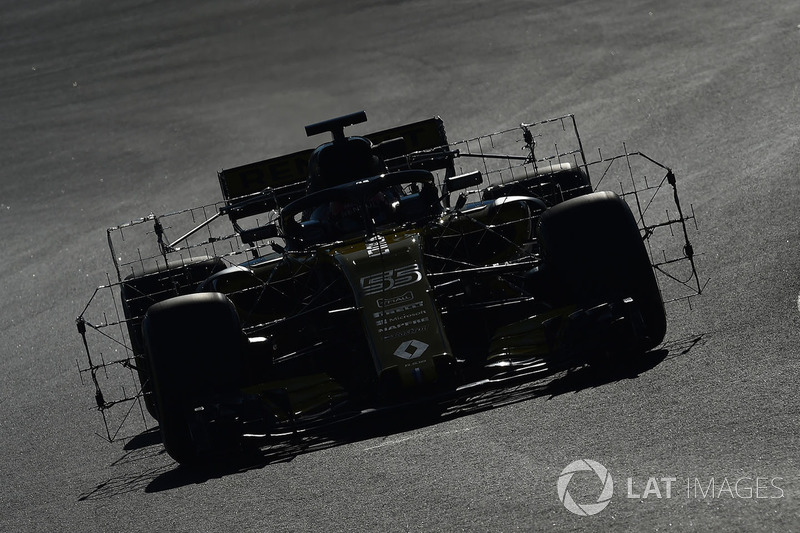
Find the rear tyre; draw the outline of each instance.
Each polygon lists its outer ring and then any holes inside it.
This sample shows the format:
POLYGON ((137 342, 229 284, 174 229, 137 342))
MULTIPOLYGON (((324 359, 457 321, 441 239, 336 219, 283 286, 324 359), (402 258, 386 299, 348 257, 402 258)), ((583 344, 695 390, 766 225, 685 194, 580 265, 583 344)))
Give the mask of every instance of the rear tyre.
POLYGON ((198 293, 174 298, 153 305, 144 317, 142 328, 146 352, 149 358, 152 381, 159 423, 165 448, 171 457, 182 464, 194 464, 202 457, 197 444, 208 445, 200 442, 195 421, 195 408, 216 397, 235 392, 243 380, 242 357, 244 338, 242 334, 239 319, 233 304, 222 293, 198 293))
POLYGON ((504 184, 492 185, 483 190, 482 200, 496 199, 506 196, 531 196, 542 199, 549 205, 555 205, 565 200, 591 193, 592 189, 588 176, 581 168, 572 168, 504 184))
POLYGON ((634 350, 640 353, 652 349, 662 342, 666 332, 666 318, 662 298, 646 248, 635 220, 627 204, 613 192, 597 192, 566 201, 546 211, 540 218, 538 233, 546 268, 554 287, 553 297, 559 305, 571 304, 588 305, 632 298, 641 315, 642 331, 634 350))

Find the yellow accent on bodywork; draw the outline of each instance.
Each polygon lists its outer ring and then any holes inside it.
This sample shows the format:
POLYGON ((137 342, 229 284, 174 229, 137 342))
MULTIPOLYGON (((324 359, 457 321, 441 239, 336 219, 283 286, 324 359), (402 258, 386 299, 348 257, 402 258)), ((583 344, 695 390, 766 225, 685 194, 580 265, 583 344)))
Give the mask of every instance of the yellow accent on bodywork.
POLYGON ((576 310, 576 306, 566 306, 500 327, 491 338, 487 360, 491 361, 501 359, 526 358, 538 356, 544 356, 554 351, 560 343, 559 334, 569 315, 576 310), (548 335, 549 329, 545 323, 549 321, 557 321, 553 326, 557 333, 548 335))
POLYGON ((347 394, 344 388, 340 385, 327 374, 313 374, 279 380, 256 385, 241 390, 246 394, 257 395, 269 408, 270 412, 274 413, 279 420, 285 421, 290 419, 323 411, 347 399, 347 394))

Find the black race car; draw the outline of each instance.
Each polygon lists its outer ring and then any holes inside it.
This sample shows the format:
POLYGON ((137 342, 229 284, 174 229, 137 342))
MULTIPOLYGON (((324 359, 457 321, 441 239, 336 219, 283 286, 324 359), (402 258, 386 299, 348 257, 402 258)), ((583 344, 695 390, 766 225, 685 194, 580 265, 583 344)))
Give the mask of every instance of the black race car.
POLYGON ((309 136, 330 132, 333 139, 315 148, 219 172, 223 202, 161 216, 151 215, 107 230, 117 279, 99 288, 77 321, 89 361, 80 370, 91 375, 109 439, 117 436, 135 405, 158 420, 166 451, 180 463, 193 463, 246 445, 310 431, 369 412, 415 403, 434 410, 482 390, 538 376, 542 370, 590 364, 621 364, 660 345, 667 327, 661 283, 672 283, 695 294, 701 291, 686 225, 695 215, 682 212, 672 171, 639 152, 587 161, 571 114, 451 144, 438 117, 362 136, 345 136, 345 128, 367 121, 363 111, 305 127, 309 136), (139 383, 110 400, 103 391, 111 368, 128 368, 139 383), (596 190, 618 167, 623 171, 616 192, 596 190), (98 321, 87 317, 110 291, 109 309, 98 321), (105 412, 128 403, 120 422, 110 424, 105 412), (653 214, 663 188, 672 211, 653 214), (91 331, 112 348, 95 348, 86 335, 91 331), (589 169, 603 171, 593 187, 589 169), (219 230, 224 219, 232 223, 232 230, 219 230), (120 243, 134 251, 124 259, 120 243), (167 238, 184 224, 173 241, 167 238))

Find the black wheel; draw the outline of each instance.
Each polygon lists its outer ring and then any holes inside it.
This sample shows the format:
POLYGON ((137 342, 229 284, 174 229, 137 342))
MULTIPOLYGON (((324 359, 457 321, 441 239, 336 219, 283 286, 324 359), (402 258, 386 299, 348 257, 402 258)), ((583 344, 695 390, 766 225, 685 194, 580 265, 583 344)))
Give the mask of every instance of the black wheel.
POLYGON ((642 237, 628 205, 613 192, 598 192, 568 200, 548 210, 540 217, 538 236, 547 270, 554 289, 552 294, 557 304, 573 304, 588 305, 632 298, 640 314, 642 330, 636 348, 639 353, 649 350, 661 343, 666 332, 666 318, 661 294, 642 237))
POLYGON ((488 200, 508 196, 531 196, 542 199, 549 205, 555 205, 566 200, 593 192, 586 172, 579 168, 570 168, 540 175, 505 184, 498 184, 487 187, 482 194, 482 200, 488 200))
POLYGON ((559 170, 550 174, 545 174, 545 179, 557 186, 557 191, 550 200, 554 205, 562 200, 566 200, 584 195, 592 192, 591 184, 587 175, 582 168, 571 168, 564 170, 559 170))
POLYGON ((158 418, 150 377, 149 362, 145 354, 141 328, 142 318, 149 307, 156 303, 176 296, 193 292, 199 284, 212 274, 223 269, 225 265, 221 259, 203 256, 184 260, 176 266, 146 269, 142 272, 128 276, 121 285, 120 294, 132 349, 141 386, 145 405, 148 411, 154 418, 158 418))
POLYGON ((195 408, 208 399, 236 391, 243 380, 242 357, 244 338, 242 334, 239 319, 233 304, 222 293, 199 293, 173 298, 153 305, 144 317, 142 328, 145 346, 150 362, 150 369, 159 423, 166 451, 178 462, 184 464, 195 463, 200 458, 194 426, 195 408))

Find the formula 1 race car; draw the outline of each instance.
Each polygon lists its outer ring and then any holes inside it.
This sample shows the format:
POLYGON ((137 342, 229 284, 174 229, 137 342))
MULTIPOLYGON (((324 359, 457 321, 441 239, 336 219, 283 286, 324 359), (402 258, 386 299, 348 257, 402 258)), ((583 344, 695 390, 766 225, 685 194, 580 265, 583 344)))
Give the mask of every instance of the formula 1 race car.
POLYGON ((179 463, 194 463, 253 442, 265 442, 398 405, 422 404, 433 409, 471 396, 482 390, 537 377, 542 370, 589 364, 621 364, 660 345, 667 329, 662 285, 669 282, 694 294, 701 292, 686 223, 695 217, 681 209, 673 171, 638 152, 586 160, 573 115, 568 115, 450 144, 438 117, 362 136, 345 136, 345 128, 367 121, 362 111, 305 127, 309 136, 330 132, 333 139, 315 148, 219 172, 223 201, 161 216, 151 215, 107 230, 117 279, 99 287, 77 320, 88 360, 79 370, 91 376, 109 440, 116 437, 136 405, 158 421, 166 451, 179 463), (102 391, 118 390, 111 368, 127 368, 137 383, 112 400, 102 391), (623 172, 616 191, 597 191, 618 166, 623 172), (109 423, 106 412, 127 402, 120 422, 109 423), (96 322, 88 317, 97 306, 108 308, 96 322), (592 185, 589 171, 600 168, 603 175, 592 185), (172 241, 166 235, 182 225, 186 228, 172 241))

